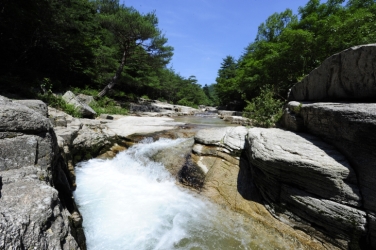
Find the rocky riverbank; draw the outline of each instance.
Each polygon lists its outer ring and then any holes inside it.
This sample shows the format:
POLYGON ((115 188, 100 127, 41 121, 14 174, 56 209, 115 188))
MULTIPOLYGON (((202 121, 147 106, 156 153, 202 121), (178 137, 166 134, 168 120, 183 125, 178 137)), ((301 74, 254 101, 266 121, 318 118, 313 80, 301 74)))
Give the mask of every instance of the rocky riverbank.
MULTIPOLYGON (((369 101, 376 97, 375 67, 376 45, 368 45, 349 49, 331 57, 320 67, 328 67, 332 70, 318 68, 304 80, 293 87, 282 121, 284 128, 264 129, 260 128, 232 127, 205 129, 198 132, 182 145, 154 154, 153 160, 163 162, 179 182, 192 188, 219 204, 252 217, 266 227, 275 229, 276 233, 289 237, 304 249, 376 249, 376 173, 375 158, 376 104, 369 101), (310 93, 319 89, 318 93, 310 93)), ((0 96, 0 249, 86 249, 81 217, 72 195, 76 185, 74 166, 77 162, 101 155, 106 158, 132 145, 135 137, 180 128, 184 130, 185 126, 165 117, 142 117, 104 116, 98 119, 77 119, 57 110, 47 107, 43 102, 36 100, 13 101, 0 96)), ((174 136, 193 136, 191 132, 175 132, 174 136)))

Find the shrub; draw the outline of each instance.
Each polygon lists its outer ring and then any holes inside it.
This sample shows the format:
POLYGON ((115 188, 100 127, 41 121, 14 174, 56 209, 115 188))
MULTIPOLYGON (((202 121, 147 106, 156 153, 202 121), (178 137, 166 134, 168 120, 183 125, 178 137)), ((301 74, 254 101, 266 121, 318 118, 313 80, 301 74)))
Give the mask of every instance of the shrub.
POLYGON ((74 105, 69 104, 65 102, 61 96, 58 96, 51 93, 51 91, 46 92, 48 93, 38 95, 38 98, 47 103, 47 105, 57 109, 61 110, 70 115, 74 117, 80 118, 82 116, 81 114, 74 105))
POLYGON ((283 103, 281 100, 274 98, 274 92, 270 87, 266 86, 266 87, 262 89, 260 95, 255 98, 253 98, 251 102, 247 101, 247 105, 244 110, 244 116, 252 120, 252 122, 255 126, 266 127, 270 127, 274 126, 277 121, 281 118, 283 111, 283 103))
POLYGON ((199 106, 190 101, 185 98, 182 99, 177 102, 178 105, 187 106, 195 108, 199 108, 197 107, 199 106))
POLYGON ((119 105, 112 99, 106 96, 104 96, 96 101, 95 103, 90 104, 91 108, 98 114, 96 115, 105 114, 117 114, 124 115, 128 114, 128 110, 124 107, 119 105))

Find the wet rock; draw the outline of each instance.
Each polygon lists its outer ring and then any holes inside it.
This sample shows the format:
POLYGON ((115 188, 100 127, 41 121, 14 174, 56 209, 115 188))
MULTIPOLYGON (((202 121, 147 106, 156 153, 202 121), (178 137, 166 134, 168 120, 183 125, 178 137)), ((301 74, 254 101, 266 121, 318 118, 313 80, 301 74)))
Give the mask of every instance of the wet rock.
POLYGON ((243 113, 238 111, 234 111, 222 110, 218 110, 218 115, 222 118, 228 116, 242 116, 243 113))
POLYGON ((187 160, 187 158, 191 152, 191 151, 194 141, 193 137, 185 140, 181 143, 180 144, 165 148, 162 150, 160 150, 154 154, 151 158, 154 161, 162 163, 169 172, 175 177, 177 177, 178 173, 187 160))

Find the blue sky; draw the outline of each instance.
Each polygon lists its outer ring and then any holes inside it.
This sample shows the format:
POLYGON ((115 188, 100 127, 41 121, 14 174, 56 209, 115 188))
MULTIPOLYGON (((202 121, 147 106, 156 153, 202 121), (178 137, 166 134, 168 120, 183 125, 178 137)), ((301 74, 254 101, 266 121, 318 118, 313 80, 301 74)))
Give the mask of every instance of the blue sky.
POLYGON ((299 6, 304 6, 309 0, 192 0, 122 0, 126 6, 132 6, 140 12, 144 14, 155 10, 159 21, 159 27, 168 39, 168 44, 174 48, 174 55, 170 64, 174 68, 177 73, 186 78, 194 74, 201 85, 215 83, 218 71, 223 60, 228 55, 234 56, 237 59, 243 52, 245 47, 255 39, 258 26, 263 22, 271 15, 276 12, 282 12, 289 7, 296 14, 299 6))

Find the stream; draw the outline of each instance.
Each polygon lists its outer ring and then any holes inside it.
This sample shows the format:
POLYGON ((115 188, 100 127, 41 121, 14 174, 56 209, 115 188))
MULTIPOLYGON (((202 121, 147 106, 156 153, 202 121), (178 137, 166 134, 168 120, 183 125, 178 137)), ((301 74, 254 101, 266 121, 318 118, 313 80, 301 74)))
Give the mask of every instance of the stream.
POLYGON ((168 139, 162 138, 155 141, 151 138, 146 138, 127 150, 120 153, 114 158, 109 160, 95 159, 79 163, 76 168, 77 190, 73 193, 83 217, 83 225, 88 248, 90 250, 110 249, 114 250, 189 249, 226 249, 291 249, 289 243, 281 236, 267 231, 249 218, 228 210, 210 202, 196 193, 180 186, 162 164, 152 161, 150 157, 156 152, 166 147, 177 145, 187 139, 168 139))

